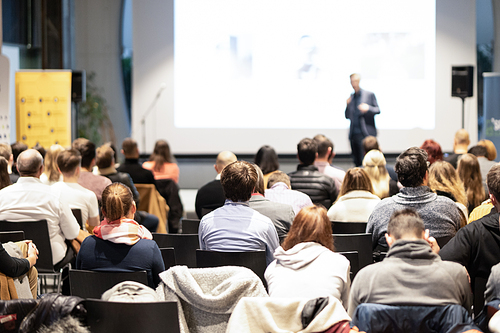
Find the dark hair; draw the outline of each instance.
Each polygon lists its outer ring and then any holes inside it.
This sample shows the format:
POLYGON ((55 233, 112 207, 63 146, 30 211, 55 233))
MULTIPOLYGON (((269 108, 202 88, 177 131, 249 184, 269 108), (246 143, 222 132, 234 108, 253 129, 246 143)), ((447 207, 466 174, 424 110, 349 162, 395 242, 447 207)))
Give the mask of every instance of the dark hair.
POLYGON ((46 152, 47 152, 45 148, 37 142, 35 146, 32 147, 32 149, 34 149, 38 151, 42 156, 42 158, 45 158, 46 152))
POLYGON ((472 147, 468 150, 469 155, 470 154, 472 154, 476 156, 477 157, 487 157, 487 149, 485 146, 477 145, 472 147))
POLYGON ((12 154, 12 150, 9 144, 4 143, 0 143, 0 156, 3 156, 8 162, 10 158, 10 157, 12 154))
POLYGON ((434 163, 436 161, 441 160, 443 159, 443 155, 441 147, 437 142, 431 139, 429 139, 424 141, 424 142, 420 148, 426 151, 428 155, 428 160, 430 164, 434 163))
POLYGON ((133 204, 133 198, 131 190, 126 186, 124 184, 115 182, 107 186, 104 190, 102 194, 102 211, 104 216, 110 221, 114 221, 119 219, 127 215, 131 208, 133 204))
POLYGON ((487 175, 487 186, 490 193, 491 194, 498 200, 496 201, 500 201, 500 164, 496 164, 491 167, 487 175))
POLYGON ((279 162, 278 157, 274 149, 271 146, 265 145, 258 150, 253 162, 261 168, 263 174, 267 174, 279 169, 279 162))
POLYGON ((33 149, 27 149, 19 154, 17 161, 17 167, 19 172, 21 176, 33 177, 37 174, 41 167, 43 163, 43 158, 39 152, 33 149))
POLYGON ((150 157, 150 161, 154 162, 153 170, 160 172, 165 162, 166 163, 175 163, 175 160, 172 155, 170 149, 169 144, 164 140, 158 140, 155 144, 154 150, 150 157))
POLYGON ((122 149, 125 156, 129 156, 135 154, 135 153, 137 149, 137 143, 134 139, 130 138, 126 138, 122 143, 122 149))
POLYGON ((258 165, 254 164, 251 165, 254 167, 258 177, 254 192, 257 193, 264 195, 265 195, 264 179, 262 171, 258 165))
POLYGON ((81 165, 84 168, 89 169, 91 165, 92 161, 96 156, 96 147, 94 143, 85 138, 79 138, 75 140, 74 140, 72 144, 72 148, 78 150, 80 153, 82 158, 81 165))
POLYGON ((366 136, 362 141, 362 142, 364 153, 365 154, 372 150, 380 150, 378 142, 376 137, 374 136, 366 136))
POLYGON ((113 165, 114 154, 114 150, 112 148, 109 144, 107 144, 100 146, 96 151, 96 164, 99 169, 102 169, 110 167, 113 165))
POLYGON ((398 180, 403 186, 408 187, 414 187, 421 186, 425 177, 427 170, 427 153, 422 149, 415 147, 411 147, 406 150, 397 157, 396 163, 394 169, 398 176, 398 180))
POLYGON ((479 164, 477 157, 471 154, 467 153, 462 155, 458 162, 457 172, 464 185, 465 190, 470 209, 470 211, 481 204, 481 202, 485 200, 486 194, 483 186, 482 185, 482 177, 479 164))
POLYGON ((0 189, 4 189, 3 188, 12 184, 9 176, 8 169, 8 160, 6 159, 2 156, 0 156, 0 189))
POLYGON ((312 165, 314 162, 316 158, 316 154, 318 150, 317 142, 312 139, 308 138, 305 138, 301 140, 297 146, 298 153, 298 157, 301 163, 305 165, 312 165))
POLYGON ((328 152, 328 148, 331 148, 331 154, 333 154, 334 150, 334 145, 332 141, 328 139, 325 135, 321 134, 318 134, 313 138, 316 142, 318 146, 317 151, 318 149, 318 156, 322 158, 324 157, 328 157, 328 159, 331 155, 330 156, 326 156, 328 152))
POLYGON ((74 149, 68 149, 59 153, 57 157, 57 165, 61 172, 62 173, 67 174, 71 173, 72 175, 79 166, 80 166, 81 162, 81 155, 78 150, 74 149))
POLYGON ((340 197, 351 191, 356 190, 361 190, 368 191, 373 194, 373 187, 370 178, 366 172, 366 171, 358 167, 348 169, 344 177, 338 197, 340 197))
POLYGON ((401 238, 405 235, 413 235, 419 238, 422 238, 422 233, 425 232, 425 227, 423 222, 418 213, 415 209, 411 208, 406 208, 399 211, 394 212, 390 218, 387 228, 387 233, 396 240, 401 238))
POLYGON ((299 243, 308 242, 315 242, 320 244, 332 251, 334 251, 334 246, 332 232, 331 223, 327 215, 327 211, 324 207, 317 205, 313 205, 301 209, 295 218, 288 234, 281 247, 286 251, 292 248, 299 243))
POLYGON ((290 189, 291 189, 291 185, 289 176, 285 173, 281 171, 277 170, 279 171, 274 172, 269 176, 267 184, 267 189, 271 188, 274 184, 281 182, 285 183, 288 187, 290 189))
POLYGON ((234 202, 241 202, 250 200, 251 195, 257 184, 258 176, 256 170, 249 162, 243 161, 235 161, 224 168, 221 173, 221 183, 226 197, 234 202))
POLYGON ((16 142, 12 144, 11 143, 11 148, 14 160, 15 161, 17 161, 17 159, 20 153, 28 149, 28 146, 25 144, 21 142, 16 142))

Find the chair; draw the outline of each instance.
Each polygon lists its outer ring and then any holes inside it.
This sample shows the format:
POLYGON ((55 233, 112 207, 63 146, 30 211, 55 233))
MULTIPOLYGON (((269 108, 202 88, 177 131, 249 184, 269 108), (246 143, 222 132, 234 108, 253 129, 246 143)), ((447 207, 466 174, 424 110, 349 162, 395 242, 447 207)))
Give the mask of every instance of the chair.
POLYGON ((159 248, 163 248, 172 247, 175 249, 175 260, 177 265, 185 265, 191 268, 196 268, 196 249, 200 248, 197 234, 165 234, 153 233, 153 238, 157 243, 159 248))
POLYGON ((183 214, 183 207, 179 193, 179 188, 177 184, 171 179, 160 179, 156 181, 158 191, 165 200, 170 209, 168 215, 168 224, 169 230, 175 231, 179 229, 180 225, 180 220, 183 214))
POLYGON ((87 323, 92 333, 134 333, 141 332, 156 333, 180 333, 177 304, 176 302, 164 302, 136 303, 114 302, 105 301, 94 299, 87 299, 85 302, 85 307, 87 311, 87 323))
POLYGON ((357 234, 333 234, 334 240, 334 244, 336 252, 340 252, 357 251, 359 259, 359 269, 361 269, 369 264, 373 263, 372 244, 371 233, 359 233, 357 234))
POLYGON ((176 265, 175 254, 175 249, 171 247, 169 248, 160 248, 160 250, 164 264, 165 268, 165 270, 167 270, 171 267, 175 266, 176 265))
POLYGON ((218 267, 225 266, 242 266, 251 269, 262 281, 265 287, 267 285, 264 275, 267 266, 266 262, 265 250, 240 252, 225 252, 202 250, 196 250, 196 263, 198 268, 218 267))
POLYGON ((332 227, 332 233, 335 234, 348 234, 361 233, 365 233, 367 223, 365 222, 349 222, 331 221, 332 227))
POLYGON ((24 232, 22 231, 4 231, 0 232, 0 243, 6 243, 10 241, 14 242, 21 241, 25 240, 24 232))
POLYGON ((25 221, 15 222, 2 220, 0 223, 0 231, 17 231, 21 230, 24 232, 25 238, 33 241, 36 245, 39 251, 39 254, 36 266, 38 273, 40 284, 39 293, 42 294, 42 287, 47 285, 46 280, 47 276, 55 276, 54 284, 57 285, 57 292, 60 293, 62 278, 62 272, 64 267, 56 271, 52 260, 52 252, 48 229, 47 220, 31 221, 25 221))
POLYGON ((143 284, 148 285, 147 275, 146 271, 126 272, 109 272, 93 271, 70 269, 69 273, 70 291, 72 296, 78 296, 84 298, 101 298, 102 294, 119 283, 125 281, 135 281, 143 284))
POLYGON ((182 226, 182 234, 198 234, 198 230, 200 222, 200 220, 198 219, 183 219, 181 220, 182 226))
POLYGON ((359 270, 359 255, 357 251, 349 251, 345 252, 336 252, 343 255, 349 260, 350 264, 350 275, 351 281, 352 281, 359 270))
POLYGON ((157 190, 155 184, 134 184, 139 192, 140 200, 139 206, 137 207, 139 211, 145 211, 158 217, 159 218, 159 222, 157 230, 158 233, 167 233, 167 218, 169 211, 169 207, 166 202, 165 198, 163 198, 157 190))
POLYGON ((481 277, 476 276, 473 281, 473 311, 475 316, 476 316, 480 313, 483 308, 485 303, 484 294, 486 290, 487 278, 481 277))
POLYGON ((81 209, 71 209, 72 212, 80 226, 80 229, 84 230, 84 225, 82 215, 81 209))

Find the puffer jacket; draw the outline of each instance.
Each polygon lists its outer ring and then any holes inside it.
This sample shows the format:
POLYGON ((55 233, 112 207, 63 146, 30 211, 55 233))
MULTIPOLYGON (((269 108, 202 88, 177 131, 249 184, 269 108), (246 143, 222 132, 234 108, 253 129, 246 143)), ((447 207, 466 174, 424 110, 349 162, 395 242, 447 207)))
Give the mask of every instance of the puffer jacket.
POLYGON ((319 172, 317 168, 313 165, 307 165, 299 164, 297 170, 288 174, 289 175, 292 189, 302 192, 308 195, 314 204, 322 204, 326 209, 330 208, 332 204, 337 198, 338 194, 338 190, 333 179, 333 178, 319 172))

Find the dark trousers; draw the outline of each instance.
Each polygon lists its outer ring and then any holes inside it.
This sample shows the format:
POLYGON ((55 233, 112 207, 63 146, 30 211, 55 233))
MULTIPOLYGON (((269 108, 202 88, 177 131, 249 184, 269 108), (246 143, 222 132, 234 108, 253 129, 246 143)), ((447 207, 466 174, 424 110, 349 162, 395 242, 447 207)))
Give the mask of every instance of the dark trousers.
POLYGON ((363 134, 353 134, 351 138, 350 139, 352 155, 355 166, 358 167, 362 166, 362 161, 364 157, 364 152, 363 148, 362 141, 364 138, 363 134))

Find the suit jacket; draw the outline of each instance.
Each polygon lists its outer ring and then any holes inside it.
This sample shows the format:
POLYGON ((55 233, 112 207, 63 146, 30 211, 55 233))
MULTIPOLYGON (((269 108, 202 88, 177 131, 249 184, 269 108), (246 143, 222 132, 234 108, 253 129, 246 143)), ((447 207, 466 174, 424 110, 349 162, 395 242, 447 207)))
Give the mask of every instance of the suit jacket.
MULTIPOLYGON (((377 135, 377 132, 375 124, 374 116, 380 113, 379 107, 374 93, 366 90, 360 89, 359 103, 365 103, 369 105, 369 110, 365 113, 360 113, 360 124, 362 132, 365 137, 370 135, 375 136, 377 135)), ((353 133, 353 124, 352 120, 355 114, 357 106, 354 102, 354 92, 351 96, 351 102, 346 106, 345 115, 346 118, 351 120, 350 132, 349 133, 349 138, 351 138, 353 133)))
POLYGON ((287 234, 295 217, 295 214, 291 205, 284 204, 270 201, 263 196, 259 194, 253 194, 249 202, 249 206, 263 215, 269 217, 273 223, 280 239, 284 238, 287 234))

